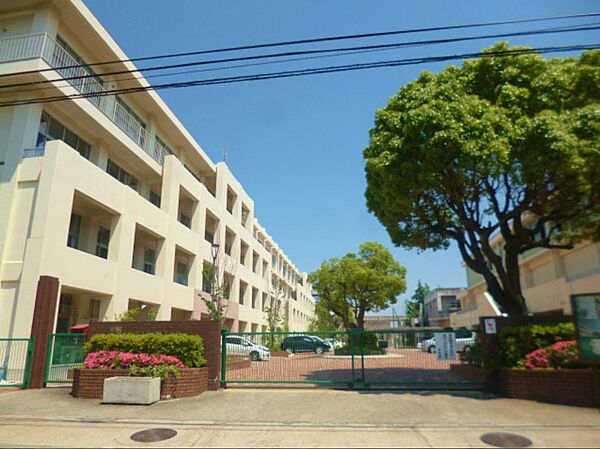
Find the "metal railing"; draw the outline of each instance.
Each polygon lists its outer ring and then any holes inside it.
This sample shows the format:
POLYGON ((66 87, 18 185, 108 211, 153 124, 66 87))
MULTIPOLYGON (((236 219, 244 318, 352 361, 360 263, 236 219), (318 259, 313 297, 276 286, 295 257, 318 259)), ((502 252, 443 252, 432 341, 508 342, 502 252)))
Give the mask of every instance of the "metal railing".
POLYGON ((23 150, 23 153, 22 158, 24 158, 43 157, 45 153, 45 148, 43 147, 39 147, 35 148, 27 148, 23 150))
POLYGON ((84 360, 84 345, 85 334, 79 333, 58 333, 56 334, 51 334, 48 341, 46 365, 44 383, 68 383, 72 382, 72 369, 81 365, 84 360))
POLYGON ((56 40, 46 33, 37 33, 0 39, 0 63, 18 61, 36 58, 41 58, 58 73, 64 78, 75 78, 64 80, 83 95, 95 94, 99 95, 86 98, 101 111, 142 149, 161 165, 164 163, 164 157, 170 153, 157 141, 156 136, 151 136, 140 121, 120 104, 116 95, 111 95, 109 89, 105 88, 99 76, 89 76, 94 74, 85 67, 63 48, 56 40))
POLYGON ((357 329, 350 331, 292 332, 224 332, 222 338, 221 384, 311 384, 316 385, 379 386, 475 389, 483 387, 482 383, 474 382, 465 377, 452 366, 461 364, 461 354, 469 351, 476 342, 474 337, 465 338, 460 331, 399 330, 369 331, 357 329))
POLYGON ((5 338, 0 340, 0 387, 27 387, 29 382, 34 340, 33 338, 5 338))

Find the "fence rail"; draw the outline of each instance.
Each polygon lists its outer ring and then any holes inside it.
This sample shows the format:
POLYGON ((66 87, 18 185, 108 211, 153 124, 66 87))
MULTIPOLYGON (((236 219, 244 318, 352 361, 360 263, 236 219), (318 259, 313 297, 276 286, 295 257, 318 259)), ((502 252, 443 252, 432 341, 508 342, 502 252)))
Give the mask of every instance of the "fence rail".
POLYGON ((7 339, 0 339, 0 387, 27 387, 29 382, 30 374, 31 361, 33 350, 34 339, 5 338, 7 339))
POLYGON ((358 329, 353 331, 305 332, 224 332, 222 338, 222 367, 221 380, 223 384, 271 384, 275 383, 360 386, 399 386, 433 388, 479 388, 484 386, 463 378, 451 366, 461 363, 459 354, 468 352, 475 343, 476 338, 474 334, 461 331, 442 331, 401 330, 369 331, 358 329))
POLYGON ((72 382, 72 369, 81 365, 84 360, 84 342, 85 334, 62 333, 51 334, 48 342, 46 364, 44 383, 68 383, 72 382))

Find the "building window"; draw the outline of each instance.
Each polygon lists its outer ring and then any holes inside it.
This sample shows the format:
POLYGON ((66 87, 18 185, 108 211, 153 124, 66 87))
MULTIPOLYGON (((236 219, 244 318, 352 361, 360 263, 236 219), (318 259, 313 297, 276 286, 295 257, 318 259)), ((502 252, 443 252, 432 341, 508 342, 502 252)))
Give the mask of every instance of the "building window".
POLYGON ((155 250, 151 248, 144 248, 144 256, 143 271, 150 274, 155 274, 155 250))
POLYGON ((102 226, 99 226, 97 236, 96 255, 105 259, 107 259, 108 253, 108 247, 110 239, 110 230, 102 226))
POLYGON ((68 235, 67 246, 77 249, 79 242, 79 237, 81 225, 81 216, 73 214, 71 216, 68 235))
POLYGON ((180 212, 179 217, 179 222, 183 224, 185 226, 191 229, 191 217, 190 217, 182 212, 180 212))
POLYGON ((89 304, 88 314, 90 322, 91 321, 99 321, 100 311, 100 300, 96 299, 90 299, 89 304))
POLYGON ((176 271, 175 282, 179 284, 187 286, 188 284, 188 264, 177 261, 176 264, 176 271))
POLYGON ((36 143, 36 147, 39 148, 43 147, 48 141, 57 140, 61 140, 79 152, 84 158, 89 159, 90 153, 90 144, 83 140, 76 134, 56 120, 44 112, 42 114, 36 143))
POLYGON ((106 172, 124 184, 130 187, 137 192, 138 182, 137 178, 132 175, 111 160, 109 158, 107 165, 106 172))
POLYGON ((149 201, 157 207, 160 208, 161 204, 161 198, 158 194, 151 190, 149 196, 149 201))

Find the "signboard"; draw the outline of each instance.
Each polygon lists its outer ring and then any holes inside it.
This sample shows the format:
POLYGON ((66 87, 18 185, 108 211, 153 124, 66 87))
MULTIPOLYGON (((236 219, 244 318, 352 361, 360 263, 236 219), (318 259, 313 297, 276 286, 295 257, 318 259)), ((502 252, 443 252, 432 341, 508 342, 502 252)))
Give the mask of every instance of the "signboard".
POLYGON ((452 332, 445 332, 443 333, 434 333, 434 337, 436 349, 437 357, 438 360, 456 360, 457 347, 456 342, 456 335, 452 332))
POLYGON ((496 320, 492 318, 493 319, 484 319, 484 323, 485 331, 486 334, 497 334, 496 320))
POLYGON ((577 340, 580 353, 581 359, 588 362, 596 362, 600 363, 600 293, 582 294, 571 295, 571 302, 577 335, 577 340))

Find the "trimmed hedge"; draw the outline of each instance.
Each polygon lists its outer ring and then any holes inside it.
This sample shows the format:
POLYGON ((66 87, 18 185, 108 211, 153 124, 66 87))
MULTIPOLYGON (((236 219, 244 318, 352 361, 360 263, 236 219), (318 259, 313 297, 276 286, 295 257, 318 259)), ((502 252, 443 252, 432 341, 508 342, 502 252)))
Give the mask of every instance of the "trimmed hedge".
POLYGON ((85 343, 85 349, 86 353, 101 351, 114 351, 127 352, 139 354, 162 354, 176 357, 184 363, 186 367, 192 368, 201 367, 206 365, 206 361, 203 357, 204 348, 202 339, 199 336, 180 333, 172 333, 168 334, 156 333, 135 334, 133 333, 114 333, 112 334, 97 334, 91 337, 89 341, 85 343))
POLYGON ((503 328, 499 332, 497 360, 496 361, 497 368, 503 367, 508 368, 519 367, 519 361, 524 359, 527 355, 540 348, 547 348, 558 342, 571 340, 575 340, 575 327, 573 323, 559 323, 561 324, 545 325, 511 326, 503 328))

